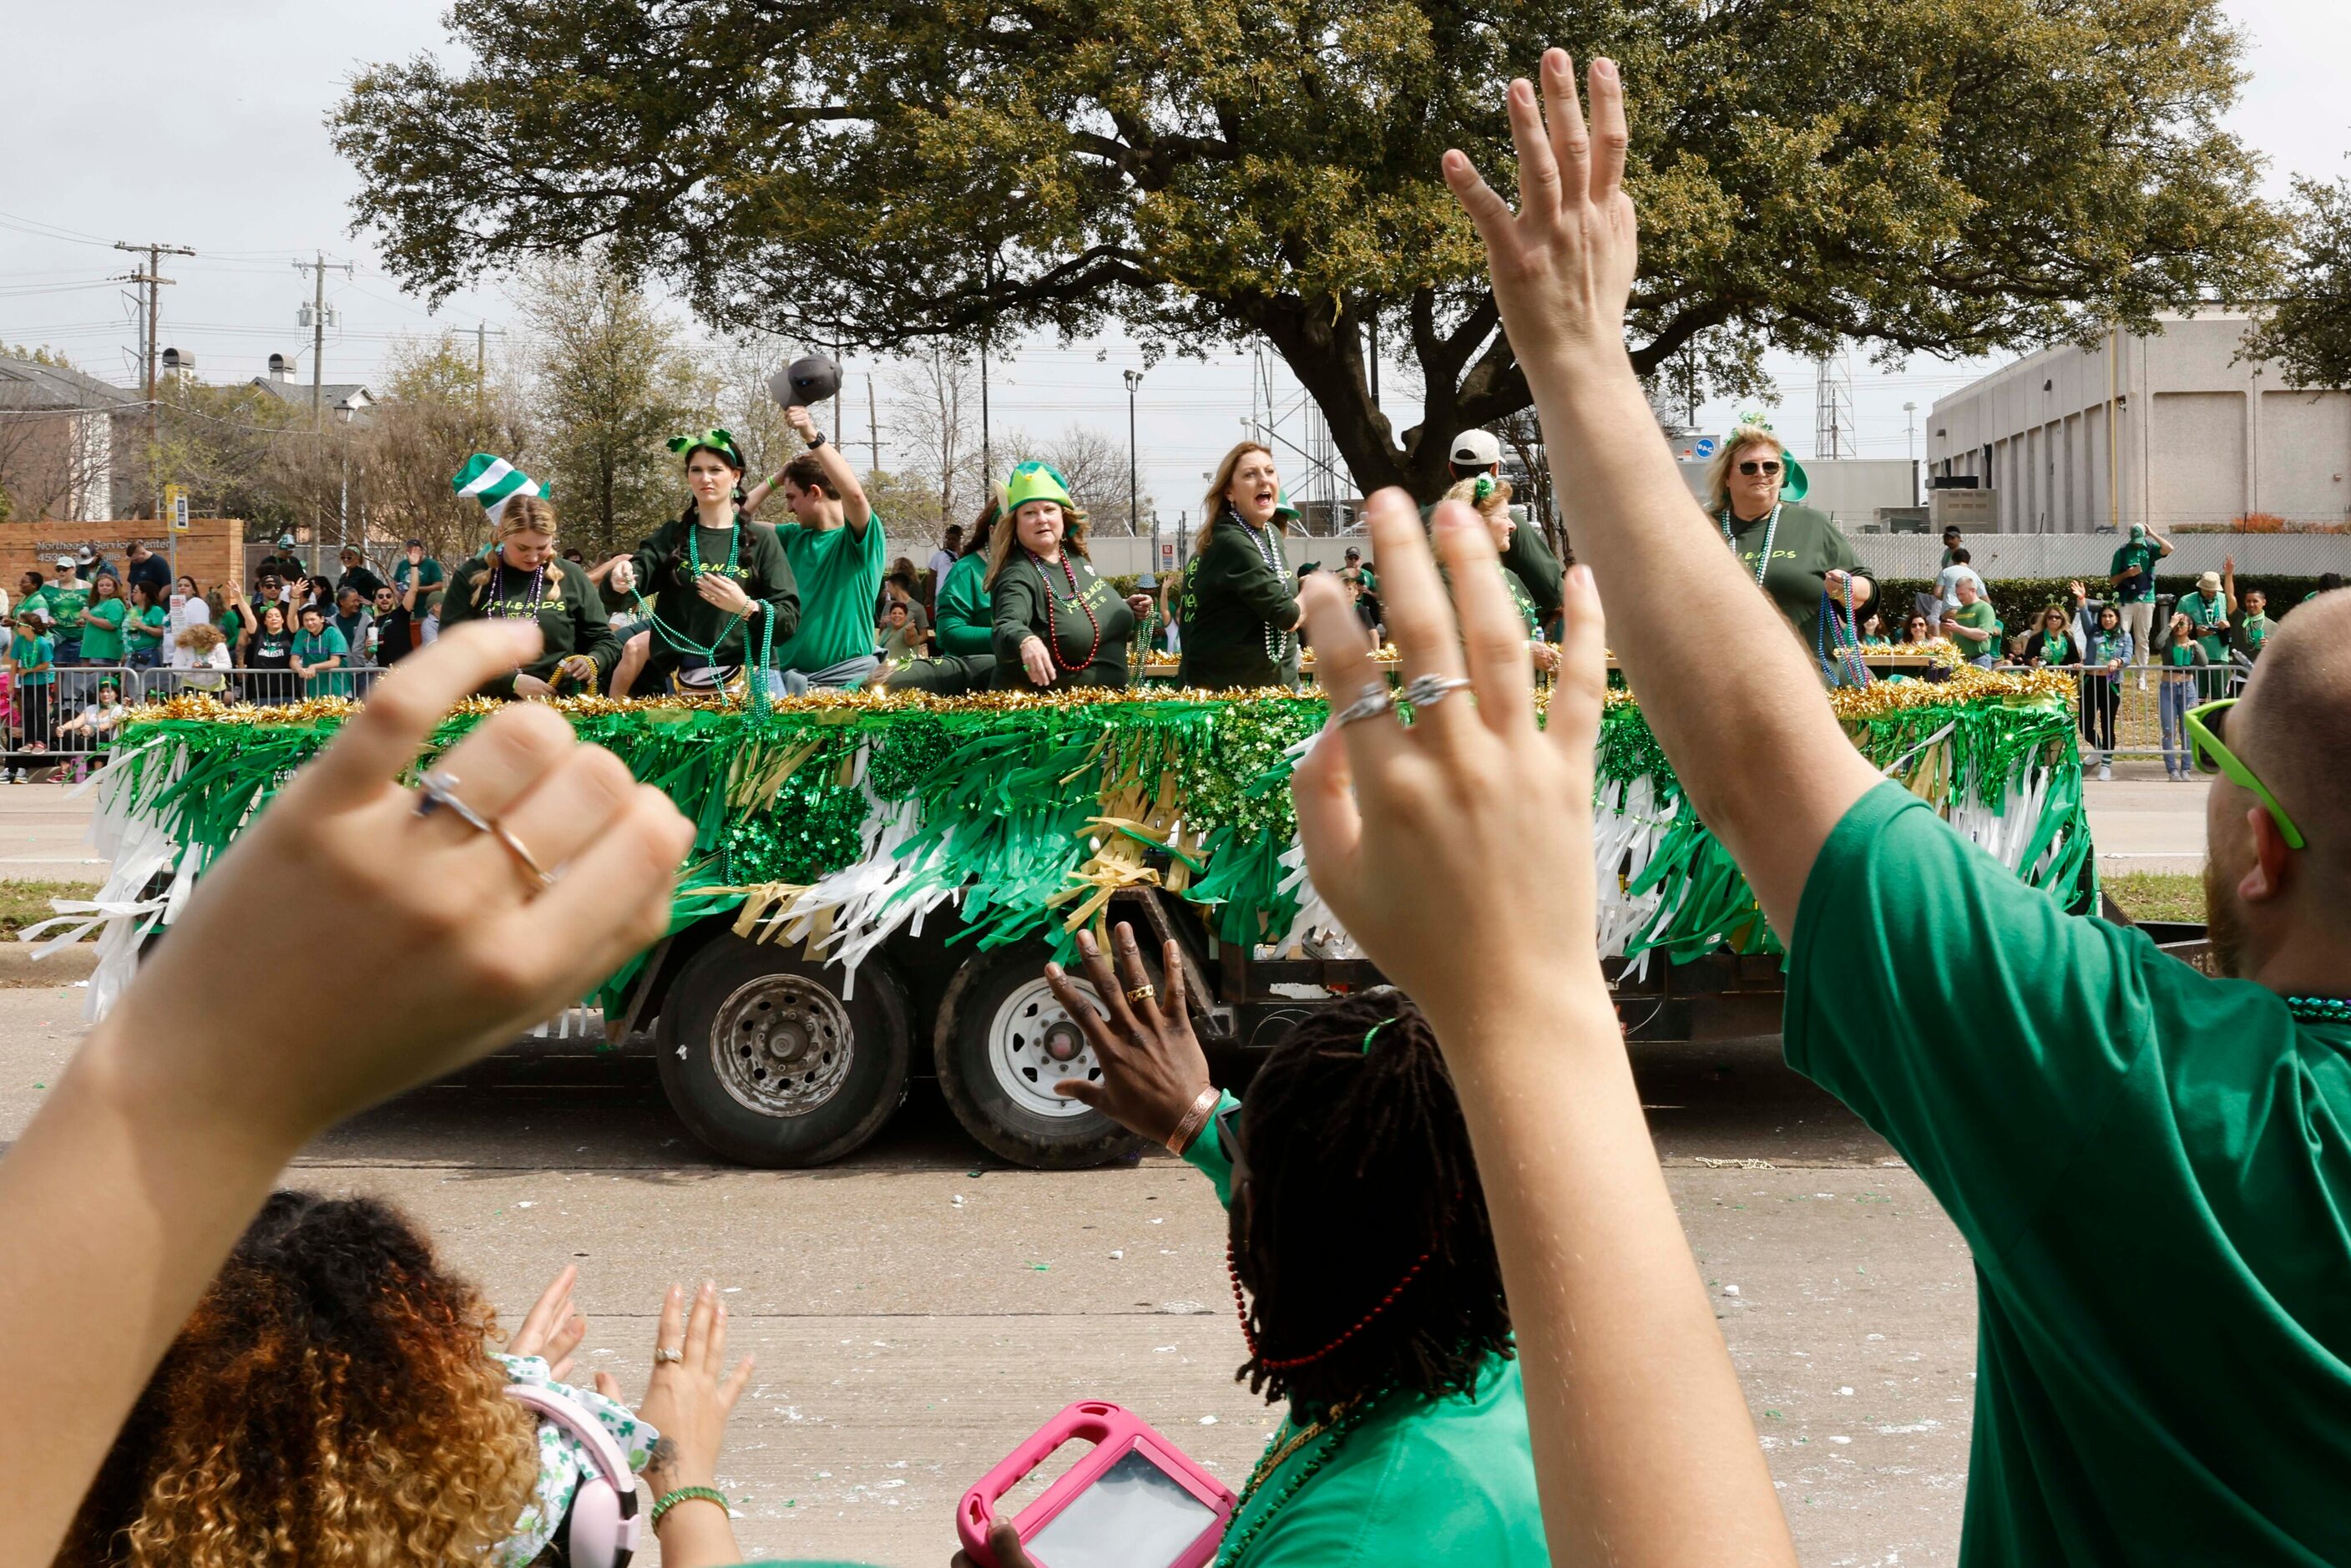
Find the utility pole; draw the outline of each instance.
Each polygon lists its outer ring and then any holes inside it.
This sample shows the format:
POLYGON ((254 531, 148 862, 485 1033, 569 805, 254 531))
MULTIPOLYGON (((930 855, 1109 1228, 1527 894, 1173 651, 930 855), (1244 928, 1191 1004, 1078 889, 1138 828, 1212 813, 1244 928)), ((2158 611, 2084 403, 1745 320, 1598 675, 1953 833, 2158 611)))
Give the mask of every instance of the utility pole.
MULTIPOLYGON (((156 520, 162 525, 160 434, 160 407, 157 378, 160 287, 173 281, 160 276, 160 259, 164 254, 194 256, 193 248, 150 243, 143 246, 116 241, 113 248, 135 254, 143 250, 149 257, 145 273, 134 273, 129 280, 146 285, 145 327, 146 330, 144 392, 150 417, 149 465, 153 493, 152 507, 156 520)), ((170 565, 176 582, 177 531, 165 525, 170 565)))
POLYGON ((1139 490, 1136 438, 1136 392, 1143 380, 1143 372, 1130 369, 1123 372, 1129 396, 1130 413, 1130 536, 1139 533, 1139 490))
POLYGON ((311 271, 314 275, 314 300, 308 313, 308 324, 313 328, 313 430, 319 433, 323 427, 322 373, 324 328, 328 319, 323 292, 324 273, 331 265, 340 266, 348 277, 356 275, 353 264, 326 264, 321 252, 318 252, 312 263, 295 262, 291 264, 297 271, 311 271))
POLYGON ((878 474, 880 470, 877 405, 872 375, 869 372, 868 376, 869 413, 869 452, 871 471, 878 474))

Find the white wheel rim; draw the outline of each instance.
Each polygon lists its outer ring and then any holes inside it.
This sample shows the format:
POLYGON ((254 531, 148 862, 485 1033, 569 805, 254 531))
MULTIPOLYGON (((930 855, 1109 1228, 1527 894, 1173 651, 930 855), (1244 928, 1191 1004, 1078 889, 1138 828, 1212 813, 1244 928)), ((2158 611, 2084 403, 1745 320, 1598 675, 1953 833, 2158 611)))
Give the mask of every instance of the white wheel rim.
MULTIPOLYGON (((1053 1084, 1069 1078, 1100 1082, 1100 1067, 1081 1029, 1040 977, 1016 988, 998 1005, 988 1025, 987 1061, 996 1082, 1013 1103, 1030 1113, 1055 1120, 1073 1119, 1090 1113, 1083 1102, 1054 1093, 1053 1084)), ((1082 979, 1071 981, 1090 999, 1094 994, 1082 979)))

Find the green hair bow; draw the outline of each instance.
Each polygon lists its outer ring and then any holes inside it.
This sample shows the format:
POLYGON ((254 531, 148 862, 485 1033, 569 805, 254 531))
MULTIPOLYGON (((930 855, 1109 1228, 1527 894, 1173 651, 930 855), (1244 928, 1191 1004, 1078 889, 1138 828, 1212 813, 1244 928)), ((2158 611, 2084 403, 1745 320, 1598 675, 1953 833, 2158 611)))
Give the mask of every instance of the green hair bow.
POLYGON ((739 470, 747 467, 731 434, 724 429, 713 428, 701 433, 683 434, 671 438, 666 445, 674 453, 688 453, 698 447, 705 447, 724 453, 730 456, 739 470))

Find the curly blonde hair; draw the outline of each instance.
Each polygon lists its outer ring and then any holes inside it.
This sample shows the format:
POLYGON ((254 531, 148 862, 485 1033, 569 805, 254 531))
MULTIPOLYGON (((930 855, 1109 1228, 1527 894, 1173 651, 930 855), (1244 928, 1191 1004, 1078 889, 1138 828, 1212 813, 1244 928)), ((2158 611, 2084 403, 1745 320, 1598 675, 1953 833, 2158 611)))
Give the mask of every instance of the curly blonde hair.
POLYGON ((57 1563, 64 1568, 241 1568, 265 1561, 310 1568, 400 1568, 477 1560, 511 1534, 539 1470, 534 1417, 503 1393, 506 1374, 486 1353, 496 1322, 471 1285, 441 1270, 427 1241, 395 1210, 379 1200, 275 1193, 170 1348, 118 1439, 57 1563))
POLYGON ((1508 517, 1513 489, 1509 479, 1481 476, 1458 480, 1444 494, 1442 500, 1463 502, 1469 505, 1489 522, 1508 517), (1482 498, 1478 492, 1481 483, 1487 487, 1482 498))

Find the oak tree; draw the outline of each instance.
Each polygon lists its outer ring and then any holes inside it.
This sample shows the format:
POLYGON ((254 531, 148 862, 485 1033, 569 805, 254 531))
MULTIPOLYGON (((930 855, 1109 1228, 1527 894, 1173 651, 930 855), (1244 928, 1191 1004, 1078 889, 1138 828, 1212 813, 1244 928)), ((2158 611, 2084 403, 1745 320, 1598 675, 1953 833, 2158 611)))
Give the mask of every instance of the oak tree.
POLYGON ((1500 89, 1553 43, 1618 58, 1634 95, 1632 183, 1645 229, 1629 344, 1645 375, 1698 366, 1719 386, 1750 382, 1765 345, 1813 353, 1844 338, 1886 356, 1979 353, 2151 322, 2156 311, 2259 293, 2279 226, 2255 193, 2255 159, 2218 122, 2241 79, 2220 0, 456 0, 450 52, 361 72, 336 116, 337 144, 362 176, 356 214, 411 286, 442 292, 486 270, 602 245, 624 271, 664 279, 710 322, 882 350, 1033 331, 1083 335, 1115 319, 1159 347, 1194 350, 1261 334, 1315 399, 1357 481, 1434 487, 1452 431, 1502 421, 1530 402, 1465 222, 1437 178, 1441 151, 1462 146, 1497 181, 1511 178, 1500 89), (1423 426, 1395 431, 1372 398, 1366 352, 1375 333, 1384 360, 1408 359, 1426 399, 1423 426))

